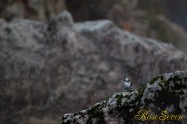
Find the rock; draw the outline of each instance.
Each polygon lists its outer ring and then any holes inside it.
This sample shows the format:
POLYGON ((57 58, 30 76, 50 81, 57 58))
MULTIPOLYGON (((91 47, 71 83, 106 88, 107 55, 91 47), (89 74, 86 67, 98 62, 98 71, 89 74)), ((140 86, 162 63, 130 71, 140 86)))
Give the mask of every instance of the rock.
POLYGON ((74 113, 68 115, 64 115, 61 121, 61 124, 81 124, 92 123, 96 124, 118 122, 122 121, 128 124, 131 123, 138 123, 143 122, 152 123, 154 121, 158 123, 163 122, 178 123, 184 119, 184 115, 187 114, 187 71, 178 72, 172 73, 168 73, 161 75, 157 76, 144 86, 142 88, 128 92, 117 93, 111 97, 104 101, 97 103, 83 112, 82 111, 74 113), (153 120, 147 118, 150 114, 154 115, 158 115, 163 117, 157 117, 157 119, 153 120), (167 115, 178 115, 178 117, 174 119, 164 117, 167 115), (147 116, 146 111, 150 112, 147 116))
POLYGON ((61 12, 61 11, 65 10, 66 6, 64 2, 64 0, 59 1, 57 0, 52 1, 48 0, 31 0, 27 1, 17 0, 16 1, 12 0, 2 0, 0 4, 0 6, 2 9, 0 11, 0 16, 1 18, 5 18, 6 20, 10 20, 14 18, 23 18, 39 20, 48 19, 52 17, 56 16, 56 14, 61 12))
POLYGON ((187 27, 186 22, 186 16, 184 15, 187 9, 185 0, 181 0, 180 2, 173 0, 165 0, 167 1, 159 0, 148 1, 140 0, 101 0, 81 0, 77 1, 73 0, 52 0, 54 1, 48 0, 1 0, 0 5, 0 18, 5 18, 8 22, 15 18, 22 18, 38 20, 43 20, 53 18, 62 11, 66 9, 71 12, 76 22, 77 21, 98 20, 103 19, 107 19, 111 20, 122 29, 133 33, 140 36, 149 37, 160 40, 166 42, 174 44, 175 47, 187 53, 186 47, 187 43, 186 44, 187 38, 187 33, 185 29, 183 29, 187 27), (160 20, 159 18, 161 15, 164 19, 160 20))
POLYGON ((187 21, 187 17, 183 15, 185 14, 183 13, 186 13, 187 11, 186 6, 187 2, 184 0, 179 1, 177 2, 174 0, 166 0, 167 4, 167 10, 168 8, 167 12, 169 17, 172 21, 177 22, 180 26, 181 24, 184 28, 185 29, 187 30, 187 24, 185 22, 187 21), (174 10, 175 7, 175 12, 174 10))
POLYGON ((83 0, 78 1, 70 0, 65 0, 67 8, 72 14, 76 22, 77 21, 83 21, 92 20, 107 19, 111 20, 122 29, 133 33, 137 35, 145 37, 149 37, 166 42, 174 44, 175 47, 187 53, 186 47, 187 43, 186 44, 187 38, 187 33, 185 29, 187 29, 187 25, 186 23, 187 17, 184 15, 187 10, 186 4, 185 0, 178 1, 172 0, 165 0, 167 1, 159 0, 154 0, 150 1, 142 0, 101 0, 103 1, 97 0, 89 0, 91 1, 83 0), (159 18, 162 17, 162 19, 159 18))
POLYGON ((46 112, 53 111, 55 114, 60 113, 73 112, 82 109, 115 93, 122 91, 120 80, 127 76, 132 81, 135 88, 143 85, 153 77, 161 73, 187 69, 187 58, 185 54, 179 51, 169 44, 164 43, 160 43, 152 39, 142 38, 121 30, 108 20, 79 23, 74 23, 72 18, 68 12, 64 12, 58 16, 47 21, 35 21, 20 19, 15 19, 10 22, 0 20, 0 87, 2 92, 0 94, 0 112, 1 118, 6 117, 2 115, 10 115, 7 120, 9 120, 19 113, 24 113, 25 116, 31 112, 46 112))

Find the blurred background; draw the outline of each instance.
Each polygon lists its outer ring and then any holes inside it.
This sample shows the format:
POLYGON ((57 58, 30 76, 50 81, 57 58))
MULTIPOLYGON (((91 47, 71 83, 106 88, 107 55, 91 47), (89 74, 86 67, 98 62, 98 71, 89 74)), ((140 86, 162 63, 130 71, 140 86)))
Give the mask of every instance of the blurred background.
POLYGON ((76 22, 92 20, 109 19, 111 20, 122 29, 136 34, 141 36, 148 37, 160 40, 165 42, 169 42, 173 44, 177 47, 187 52, 185 45, 187 45, 186 41, 187 39, 186 31, 187 29, 187 18, 186 14, 187 10, 186 5, 187 7, 187 1, 183 0, 122 0, 88 0, 52 0, 54 1, 48 0, 0 0, 0 17, 6 19, 8 22, 14 18, 23 18, 35 20, 44 20, 49 19, 55 16, 64 10, 68 10, 72 14, 75 21, 76 22))
MULTIPOLYGON (((73 112, 84 109, 98 101, 108 98, 112 94, 121 90, 119 84, 114 84, 124 77, 124 72, 134 82, 141 82, 148 81, 157 74, 165 72, 174 71, 180 69, 186 70, 186 63, 187 43, 187 0, 0 0, 0 41, 0 89, 0 123, 5 124, 51 124, 58 123, 63 114, 69 112, 73 112), (81 51, 72 53, 72 48, 55 48, 60 50, 60 54, 47 54, 51 51, 33 52, 31 52, 27 49, 21 49, 14 44, 14 39, 4 38, 4 33, 14 31, 14 27, 9 29, 7 25, 12 23, 16 18, 29 20, 33 20, 37 22, 46 22, 55 17, 65 10, 70 12, 75 23, 101 20, 105 19, 110 20, 123 31, 135 34, 141 37, 152 38, 161 43, 163 42, 172 44, 178 49, 184 52, 182 54, 174 51, 176 56, 172 56, 171 50, 176 50, 172 48, 169 52, 163 55, 158 54, 158 59, 152 58, 150 53, 144 51, 148 48, 136 48, 132 45, 135 49, 138 55, 142 49, 142 54, 149 55, 144 58, 136 65, 131 64, 135 61, 132 57, 123 59, 115 58, 118 54, 118 52, 111 53, 109 49, 102 46, 106 46, 117 51, 121 45, 114 43, 115 39, 111 38, 112 33, 105 38, 103 44, 95 45, 96 49, 101 47, 106 54, 101 51, 96 54, 98 55, 93 57, 96 61, 92 61, 91 57, 88 55, 91 59, 84 61, 84 51, 96 50, 89 43, 83 42, 89 39, 88 41, 94 41, 97 37, 92 38, 80 36, 81 31, 76 34, 77 41, 82 43, 76 44, 81 51), (40 62, 45 61, 46 66, 44 67, 30 63, 28 59, 35 61, 40 62), (85 92, 80 92, 77 88, 85 86, 85 92), (13 58, 15 54, 19 54, 19 49, 22 58, 13 58), (99 83, 91 85, 93 88, 87 87, 87 82, 92 83, 99 83), (109 53, 115 56, 114 58, 106 58, 109 53), (102 92, 108 84, 108 92, 102 92), (150 64, 146 66, 140 64, 146 62, 150 64), (69 88, 76 82, 75 88, 69 88), (75 75, 80 71, 81 75, 75 75), (12 76, 16 72, 17 76, 12 76), (104 59, 98 58, 104 56, 104 59), (85 50, 81 49, 85 46, 85 50), (28 58, 24 58, 24 54, 28 58), (2 58, 6 55, 6 59, 2 58), (77 66, 77 70, 73 69, 77 66), (57 91, 60 95, 56 95, 57 91), (156 66, 153 65, 157 62, 156 66), (35 84, 35 82, 40 82, 35 84)), ((70 37, 66 33, 60 40, 51 36, 47 35, 46 44, 52 40, 66 43, 70 37)), ((58 47, 58 45, 48 43, 50 47, 58 47)), ((21 37, 29 37, 30 35, 21 34, 21 37)), ((134 54, 129 52, 129 56, 137 56, 134 54)), ((157 46, 151 48, 153 53, 157 46)), ((35 28, 40 24, 34 24, 35 28)), ((20 31, 16 28, 15 33, 20 31)), ((25 28, 22 33, 27 32, 25 28)), ((33 28, 28 26, 28 30, 33 28)), ((131 37, 131 35, 127 33, 127 36, 131 37)), ((127 50, 132 48, 125 47, 127 50)), ((128 54, 128 51, 123 52, 128 54)), ((36 48, 42 44, 39 44, 36 48)), ((89 33, 84 35, 89 35, 89 33)))

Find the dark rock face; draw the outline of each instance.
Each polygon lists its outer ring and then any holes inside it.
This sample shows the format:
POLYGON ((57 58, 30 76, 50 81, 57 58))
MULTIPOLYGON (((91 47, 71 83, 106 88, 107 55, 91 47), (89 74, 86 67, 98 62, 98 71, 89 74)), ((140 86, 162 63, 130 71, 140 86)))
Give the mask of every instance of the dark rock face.
POLYGON ((187 33, 185 29, 186 25, 186 17, 187 19, 186 13, 187 9, 186 5, 186 0, 164 0, 166 1, 160 0, 88 0, 90 1, 84 0, 75 1, 73 0, 65 0, 67 8, 72 14, 76 22, 77 21, 95 20, 102 19, 107 19, 111 20, 122 29, 133 33, 137 35, 151 38, 160 40, 165 42, 174 44, 176 48, 180 49, 187 53, 186 47, 187 45, 187 33))
POLYGON ((48 0, 12 0, 1 0, 0 5, 0 18, 3 18, 7 20, 11 20, 14 18, 18 18, 16 17, 23 18, 32 19, 36 20, 47 19, 53 17, 58 13, 59 13, 64 10, 65 10, 66 6, 65 8, 64 0, 52 0, 54 1, 48 0))
POLYGON ((135 87, 145 84, 148 81, 153 77, 164 72, 170 72, 176 70, 183 70, 187 69, 187 59, 186 55, 176 49, 171 45, 163 43, 159 43, 155 40, 142 38, 123 31, 118 28, 111 22, 107 20, 91 22, 78 23, 74 23, 71 16, 67 11, 48 21, 43 22, 26 20, 14 20, 10 22, 0 21, 0 86, 1 90, 0 97, 0 112, 1 118, 5 115, 10 115, 15 114, 18 112, 26 113, 28 111, 46 111, 50 110, 62 113, 76 111, 85 107, 92 103, 92 98, 99 100, 103 99, 118 91, 121 91, 121 84, 118 82, 126 76, 129 77, 132 81, 135 87))
POLYGON ((177 0, 179 1, 173 0, 167 0, 167 5, 166 3, 167 7, 167 11, 169 16, 171 20, 181 25, 187 30, 187 23, 186 25, 187 18, 186 14, 187 10, 186 4, 187 6, 187 1, 185 0, 177 0))
POLYGON ((152 80, 145 86, 137 90, 134 90, 130 92, 124 92, 118 93, 106 100, 101 102, 94 105, 88 109, 72 114, 65 114, 62 119, 61 124, 84 124, 88 123, 92 124, 92 123, 96 124, 105 123, 110 124, 110 123, 114 124, 118 124, 122 117, 122 119, 125 124, 136 123, 143 121, 149 123, 153 123, 153 121, 159 123, 163 122, 164 123, 170 122, 171 123, 179 123, 184 120, 184 115, 187 115, 187 71, 182 71, 184 72, 167 73, 156 77, 152 80), (153 115, 160 115, 154 120, 147 116, 152 114, 153 115), (179 115, 174 119, 170 118, 166 118, 166 115, 179 115), (150 114, 145 114, 145 111, 150 111, 150 109, 152 113, 148 112, 150 114))
POLYGON ((187 50, 185 46, 187 46, 187 31, 183 29, 187 27, 186 20, 187 20, 186 13, 187 9, 186 5, 186 0, 134 0, 77 0, 79 1, 71 0, 52 0, 54 1, 48 0, 1 0, 0 5, 0 18, 5 18, 8 22, 15 18, 23 18, 35 20, 43 20, 55 17, 58 14, 62 11, 66 9, 71 12, 76 22, 79 21, 95 20, 106 19, 112 20, 113 23, 117 25, 122 29, 133 33, 137 35, 145 37, 149 37, 155 39, 174 44, 176 48, 180 49, 187 53, 187 50))

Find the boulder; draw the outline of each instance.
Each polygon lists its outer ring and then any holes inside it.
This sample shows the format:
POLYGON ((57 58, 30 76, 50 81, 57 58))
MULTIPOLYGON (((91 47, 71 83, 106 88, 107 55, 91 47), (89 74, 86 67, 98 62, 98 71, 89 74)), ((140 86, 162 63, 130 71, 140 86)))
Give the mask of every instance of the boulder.
POLYGON ((102 124, 106 123, 109 124, 119 124, 120 121, 126 124, 137 123, 153 123, 157 124, 164 123, 173 123, 178 124, 185 120, 185 115, 187 115, 187 71, 178 72, 172 73, 166 73, 162 75, 157 76, 144 86, 139 89, 135 89, 131 91, 127 92, 116 93, 111 97, 101 102, 97 103, 91 107, 85 110, 75 113, 69 114, 65 114, 62 119, 61 124, 102 124))
POLYGON ((116 92, 122 91, 120 80, 128 77, 132 82, 135 89, 143 85, 155 76, 161 73, 187 69, 187 58, 184 53, 174 48, 171 44, 161 43, 151 39, 143 38, 121 30, 117 27, 109 20, 105 20, 79 23, 75 23, 69 13, 65 11, 56 17, 46 21, 36 21, 21 19, 14 19, 10 23, 0 19, 0 86, 1 90, 0 97, 0 112, 1 118, 7 117, 11 118, 18 114, 24 113, 24 117, 31 112, 47 112, 62 113, 78 111, 87 107, 98 101, 102 100, 110 96, 116 92))

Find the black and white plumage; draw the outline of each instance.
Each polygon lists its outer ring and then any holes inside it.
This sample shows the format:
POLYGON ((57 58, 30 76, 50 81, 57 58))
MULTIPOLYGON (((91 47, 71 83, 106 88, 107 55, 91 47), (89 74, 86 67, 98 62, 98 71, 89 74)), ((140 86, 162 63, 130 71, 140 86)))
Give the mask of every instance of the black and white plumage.
POLYGON ((131 91, 132 90, 131 87, 132 89, 132 84, 128 78, 126 76, 125 80, 121 80, 123 88, 125 91, 131 91))

